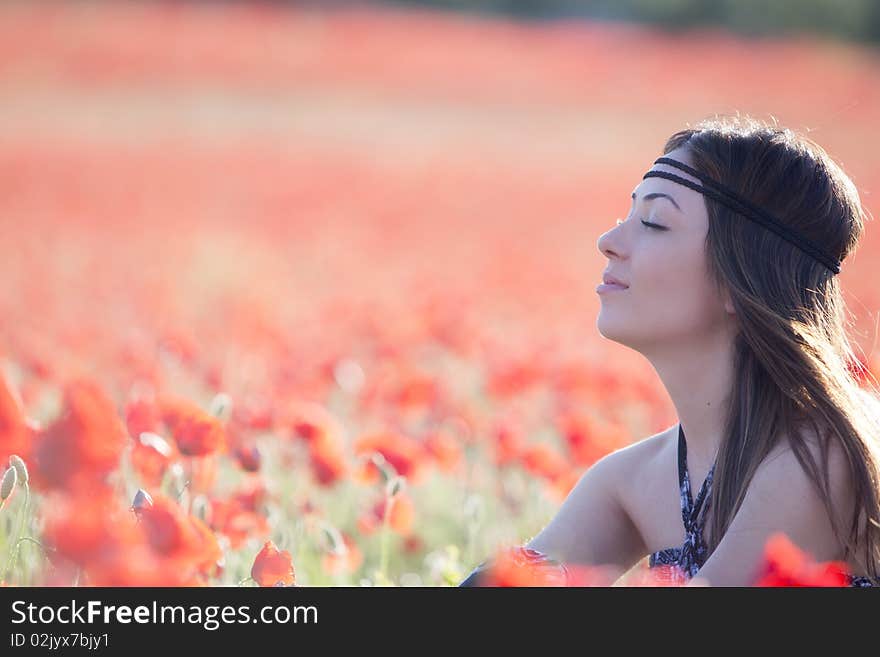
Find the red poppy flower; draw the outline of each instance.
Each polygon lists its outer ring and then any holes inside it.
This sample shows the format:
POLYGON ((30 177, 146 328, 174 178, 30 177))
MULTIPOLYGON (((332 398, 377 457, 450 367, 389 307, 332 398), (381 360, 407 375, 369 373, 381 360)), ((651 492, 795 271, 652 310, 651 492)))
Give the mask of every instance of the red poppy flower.
POLYGON ((558 429, 564 440, 571 456, 577 465, 584 467, 589 466, 617 447, 617 440, 612 440, 609 432, 590 416, 573 413, 568 413, 560 416, 558 420, 558 429))
POLYGON ((418 553, 425 549, 425 543, 423 539, 413 533, 404 538, 403 544, 403 548, 406 553, 413 554, 418 553))
POLYGON ((242 485, 235 492, 233 499, 239 503, 242 508, 252 511, 258 511, 262 506, 270 498, 268 490, 262 478, 258 475, 253 475, 248 477, 242 485))
POLYGON ((461 464, 463 460, 463 451, 457 438, 448 431, 442 428, 430 432, 424 442, 424 447, 426 452, 438 466, 440 470, 449 473, 454 472, 461 464))
POLYGON ((193 362, 196 356, 197 350, 197 340, 181 331, 168 330, 160 339, 160 347, 165 351, 176 356, 185 364, 189 364, 193 362))
POLYGON ((764 558, 754 585, 760 587, 840 587, 849 585, 846 563, 838 561, 816 563, 809 554, 801 550, 783 533, 777 532, 770 537, 765 545, 764 558))
POLYGON ((386 504, 390 503, 388 511, 389 515, 388 522, 391 529, 399 534, 404 536, 409 535, 414 525, 415 515, 415 507, 410 497, 405 493, 400 493, 390 499, 386 496, 379 500, 372 508, 372 515, 375 521, 377 527, 381 527, 384 519, 386 504))
POLYGON ((210 503, 211 512, 210 517, 210 525, 213 530, 227 536, 231 549, 237 549, 250 537, 262 538, 269 534, 270 528, 267 519, 253 508, 249 508, 246 499, 237 497, 227 500, 220 500, 212 499, 210 503))
POLYGON ((1 371, 0 374, 0 463, 5 463, 10 455, 17 454, 27 462, 30 458, 33 436, 33 432, 27 421, 21 404, 13 389, 1 371))
POLYGON ((113 404, 96 383, 85 380, 77 380, 65 386, 62 413, 50 427, 39 433, 35 442, 35 480, 45 486, 69 488, 79 487, 90 488, 102 485, 104 477, 117 467, 125 442, 125 430, 113 404))
POLYGON ((125 416, 126 426, 129 434, 133 439, 138 439, 141 433, 148 432, 155 433, 159 433, 161 419, 159 409, 153 401, 142 398, 129 401, 126 405, 125 410, 125 416))
POLYGON ((536 552, 527 548, 516 547, 498 549, 484 573, 483 586, 508 587, 558 587, 566 585, 566 577, 561 565, 540 555, 536 552))
POLYGON ((552 481, 569 470, 570 465, 557 450, 545 443, 539 443, 527 446, 521 456, 521 461, 526 470, 536 476, 552 481))
POLYGON ((322 557, 322 567, 325 572, 331 575, 341 575, 354 573, 360 568, 364 561, 364 557, 362 552, 352 537, 344 533, 342 535, 345 548, 340 554, 329 552, 325 553, 322 557))
POLYGON ((147 487, 158 487, 161 483, 167 469, 178 456, 176 448, 169 442, 157 434, 149 432, 144 432, 134 439, 131 454, 132 466, 147 487))
POLYGON ((120 546, 134 545, 143 539, 132 514, 116 508, 112 495, 107 491, 87 494, 52 493, 47 499, 51 502, 46 504, 44 538, 57 554, 78 564, 85 565, 120 546))
POLYGON ((222 572, 223 564, 223 553, 220 547, 216 536, 206 523, 197 517, 190 515, 189 520, 196 534, 199 548, 194 554, 192 562, 197 572, 207 578, 218 575, 222 572))
POLYGON ((357 530, 364 536, 368 536, 376 532, 380 525, 371 509, 370 510, 358 516, 356 523, 357 530))
MULTIPOLYGON (((364 435, 357 439, 354 446, 355 455, 363 457, 368 457, 375 452, 380 453, 399 475, 406 477, 409 482, 413 484, 419 483, 423 479, 425 454, 421 444, 417 441, 400 433, 391 431, 381 431, 364 435)), ((366 483, 372 483, 378 480, 380 473, 376 465, 370 460, 364 460, 358 474, 359 480, 366 483)))
POLYGON ((338 440, 342 438, 344 434, 343 425, 328 410, 318 403, 306 401, 298 401, 290 404, 285 408, 282 414, 281 422, 290 428, 293 437, 311 443, 325 439, 338 440))
POLYGON ((441 397, 441 386, 434 377, 414 372, 408 372, 403 374, 391 400, 396 406, 404 410, 411 410, 415 408, 433 407, 441 397))
POLYGON ((500 467, 514 463, 520 458, 526 444, 525 435, 519 423, 510 418, 505 418, 498 421, 492 432, 494 447, 494 456, 495 464, 500 467))
POLYGON ((268 431, 273 429, 275 410, 267 398, 250 396, 243 399, 233 407, 232 420, 238 424, 248 429, 263 431, 268 431))
POLYGON ((338 439, 329 434, 315 439, 309 445, 309 452, 311 469, 316 479, 321 485, 329 487, 344 479, 348 474, 348 466, 342 444, 338 439))
POLYGON ((182 399, 165 399, 160 404, 163 420, 171 432, 180 452, 187 456, 205 456, 225 449, 226 443, 225 432, 223 426, 219 420, 190 401, 182 399))
POLYGON ((180 572, 207 575, 214 574, 218 562, 223 556, 213 532, 198 518, 184 512, 177 503, 163 495, 156 494, 151 505, 142 507, 138 515, 145 530, 150 545, 156 554, 162 557, 166 562, 165 567, 173 568, 180 572))
POLYGON ((150 543, 155 551, 165 556, 174 557, 184 554, 193 548, 196 538, 193 527, 188 523, 187 516, 175 501, 158 494, 153 497, 153 504, 145 506, 140 510, 140 516, 146 530, 150 543))
POLYGON ((549 375, 541 362, 536 359, 525 357, 516 362, 508 360, 489 367, 488 380, 488 391, 491 396, 504 399, 523 393, 549 375))
POLYGON ((251 575, 260 586, 273 586, 280 582, 285 585, 295 585, 295 572, 291 555, 287 550, 279 551, 272 541, 267 541, 256 557, 252 566, 251 575))

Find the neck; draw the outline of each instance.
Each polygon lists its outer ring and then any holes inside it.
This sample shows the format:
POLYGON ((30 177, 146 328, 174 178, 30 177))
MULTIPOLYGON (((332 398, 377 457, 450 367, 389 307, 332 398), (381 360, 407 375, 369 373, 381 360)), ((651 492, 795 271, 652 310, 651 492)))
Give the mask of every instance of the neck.
POLYGON ((647 356, 663 383, 676 409, 680 423, 686 437, 688 453, 700 462, 708 464, 714 461, 723 437, 723 431, 726 418, 726 404, 732 384, 733 364, 733 341, 727 333, 719 332, 698 341, 689 340, 687 344, 679 346, 663 345, 663 349, 647 356))

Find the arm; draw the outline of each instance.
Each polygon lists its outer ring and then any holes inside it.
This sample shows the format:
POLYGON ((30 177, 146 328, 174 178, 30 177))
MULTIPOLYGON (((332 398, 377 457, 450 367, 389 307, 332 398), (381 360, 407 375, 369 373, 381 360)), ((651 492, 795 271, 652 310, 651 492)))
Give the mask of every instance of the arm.
POLYGON ((461 587, 473 587, 482 586, 484 574, 489 565, 489 561, 484 561, 475 568, 458 586, 461 587))
MULTIPOLYGON (((552 572, 542 574, 538 580, 544 583, 540 585, 555 586, 567 582, 568 578, 567 568, 562 564, 540 552, 523 546, 515 546, 508 549, 504 554, 515 562, 528 567, 550 568, 552 572)), ((488 571, 497 563, 494 559, 487 559, 477 566, 466 579, 460 583, 458 587, 468 587, 485 586, 488 571)), ((536 580, 529 579, 533 584, 536 580)))
MULTIPOLYGON (((588 566, 609 565, 618 566, 623 573, 630 568, 643 556, 645 549, 640 535, 627 513, 620 503, 616 490, 618 481, 627 476, 628 468, 633 456, 628 447, 604 457, 592 465, 580 478, 548 525, 524 547, 541 552, 555 562, 588 566)), ((459 586, 481 586, 481 575, 491 566, 491 562, 483 561, 459 586)))
MULTIPOLYGON (((790 449, 786 448, 769 457, 757 468, 741 506, 715 550, 688 586, 750 586, 756 581, 764 556, 765 544, 773 533, 782 532, 803 551, 809 554, 813 560, 822 562, 836 559, 839 547, 827 511, 813 483, 790 449)), ((853 500, 847 466, 840 447, 831 444, 829 468, 833 505, 838 511, 849 507, 853 500)), ((818 452, 814 451, 813 457, 818 459, 818 452)))
POLYGON ((629 482, 630 463, 634 454, 630 447, 607 455, 595 463, 583 474, 547 526, 526 545, 562 562, 587 566, 612 565, 628 571, 643 556, 646 550, 639 532, 621 503, 617 491, 619 482, 629 482))

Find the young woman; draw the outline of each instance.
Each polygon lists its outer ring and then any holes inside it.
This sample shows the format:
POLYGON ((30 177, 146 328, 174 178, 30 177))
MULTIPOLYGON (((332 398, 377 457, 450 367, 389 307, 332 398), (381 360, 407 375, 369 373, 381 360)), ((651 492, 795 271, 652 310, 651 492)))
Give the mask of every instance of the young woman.
MULTIPOLYGON (((640 352, 651 362, 675 405, 680 422, 664 431, 607 455, 587 469, 547 526, 519 552, 524 558, 549 564, 609 565, 624 573, 647 555, 650 568, 666 564, 681 583, 743 587, 753 583, 768 537, 780 531, 817 561, 845 561, 853 587, 880 584, 880 403, 847 339, 846 312, 838 276, 841 262, 855 249, 863 230, 864 213, 854 184, 820 146, 788 129, 740 116, 711 119, 672 135, 634 193, 629 216, 599 238, 598 247, 609 261, 597 291, 602 302, 596 325, 601 335, 640 352)), ((489 561, 481 563, 460 586, 479 585, 489 561)))

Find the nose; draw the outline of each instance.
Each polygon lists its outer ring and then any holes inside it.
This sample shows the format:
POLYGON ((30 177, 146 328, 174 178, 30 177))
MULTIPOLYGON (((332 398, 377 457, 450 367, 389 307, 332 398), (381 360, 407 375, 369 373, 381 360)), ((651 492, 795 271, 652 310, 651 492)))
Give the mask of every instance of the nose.
POLYGON ((619 228, 624 223, 618 218, 616 221, 616 226, 600 236, 596 246, 602 254, 609 258, 614 257, 621 257, 622 250, 618 241, 620 232, 619 228))

